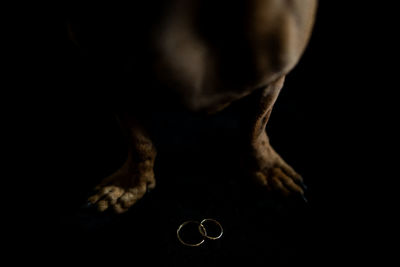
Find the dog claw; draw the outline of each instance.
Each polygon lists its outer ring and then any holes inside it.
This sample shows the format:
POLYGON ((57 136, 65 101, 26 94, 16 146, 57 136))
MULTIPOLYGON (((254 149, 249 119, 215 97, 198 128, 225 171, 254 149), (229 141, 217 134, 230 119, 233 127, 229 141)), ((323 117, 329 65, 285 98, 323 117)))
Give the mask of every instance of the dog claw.
POLYGON ((308 187, 304 182, 300 182, 299 184, 303 189, 304 191, 308 191, 308 187))
POLYGON ((94 205, 92 202, 88 201, 80 207, 83 209, 89 209, 93 207, 94 205))

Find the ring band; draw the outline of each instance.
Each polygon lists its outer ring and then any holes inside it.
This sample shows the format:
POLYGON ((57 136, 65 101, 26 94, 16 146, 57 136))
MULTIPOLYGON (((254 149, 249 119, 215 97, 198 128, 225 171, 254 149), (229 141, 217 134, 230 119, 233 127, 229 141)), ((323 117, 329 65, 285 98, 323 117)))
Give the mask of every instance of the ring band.
POLYGON ((199 228, 200 233, 206 238, 213 240, 216 240, 222 237, 223 233, 223 229, 221 224, 217 221, 213 219, 203 219, 200 223, 200 224, 204 230, 204 232, 199 228), (205 230, 204 222, 205 223, 207 222, 212 222, 216 224, 220 229, 220 234, 216 236, 209 236, 205 230))
POLYGON ((198 221, 194 221, 190 220, 191 221, 186 221, 179 226, 177 230, 177 237, 180 242, 184 245, 188 246, 195 247, 199 246, 204 243, 205 239, 206 238, 212 240, 216 240, 220 238, 223 234, 223 230, 222 226, 218 221, 213 219, 207 218, 208 219, 204 219, 199 223, 198 221), (181 231, 183 227, 188 224, 198 224, 198 229, 202 237, 204 237, 200 242, 196 243, 189 243, 183 240, 180 234, 181 231), (207 222, 211 222, 215 224, 219 227, 220 231, 220 233, 216 236, 211 236, 207 234, 207 231, 205 225, 204 227, 204 223, 209 223, 207 222))
POLYGON ((195 247, 199 246, 204 243, 205 239, 203 238, 200 242, 196 243, 188 243, 183 240, 180 235, 180 232, 183 227, 188 224, 193 223, 198 224, 199 231, 203 237, 207 235, 207 234, 206 230, 202 224, 197 221, 185 221, 185 222, 181 224, 177 230, 177 236, 179 241, 184 245, 188 246, 195 247), (204 233, 205 235, 202 234, 204 233))

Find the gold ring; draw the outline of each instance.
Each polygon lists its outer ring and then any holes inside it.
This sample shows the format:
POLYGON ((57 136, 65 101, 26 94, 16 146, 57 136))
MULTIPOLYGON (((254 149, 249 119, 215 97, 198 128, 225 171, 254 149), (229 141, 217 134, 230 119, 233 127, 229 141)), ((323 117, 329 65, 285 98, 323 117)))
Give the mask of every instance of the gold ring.
POLYGON ((199 231, 203 237, 207 236, 207 234, 206 230, 202 224, 197 221, 187 221, 183 223, 182 223, 177 230, 177 236, 179 241, 183 244, 187 246, 195 247, 199 246, 204 243, 205 239, 203 238, 200 242, 196 243, 188 243, 182 240, 180 233, 181 229, 186 225, 192 223, 198 224, 199 231))
POLYGON ((212 240, 216 240, 220 238, 223 234, 223 229, 221 224, 217 221, 213 219, 203 219, 200 223, 201 229, 201 231, 199 226, 199 229, 200 233, 205 237, 212 240), (220 229, 220 234, 216 236, 211 236, 207 235, 207 233, 204 225, 203 224, 207 222, 212 222, 216 224, 220 229), (203 231, 204 229, 204 233, 203 231))

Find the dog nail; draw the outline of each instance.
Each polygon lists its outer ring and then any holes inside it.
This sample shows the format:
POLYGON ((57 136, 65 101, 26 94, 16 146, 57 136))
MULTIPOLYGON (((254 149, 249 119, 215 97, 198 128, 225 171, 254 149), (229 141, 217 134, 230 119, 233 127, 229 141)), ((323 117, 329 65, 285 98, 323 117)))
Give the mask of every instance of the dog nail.
POLYGON ((308 191, 308 186, 302 182, 300 182, 300 186, 306 191, 308 191))
POLYGON ((86 202, 86 203, 81 206, 81 208, 86 209, 92 208, 93 207, 93 203, 89 201, 86 202))
POLYGON ((302 198, 305 203, 308 204, 308 199, 303 195, 301 195, 302 198))

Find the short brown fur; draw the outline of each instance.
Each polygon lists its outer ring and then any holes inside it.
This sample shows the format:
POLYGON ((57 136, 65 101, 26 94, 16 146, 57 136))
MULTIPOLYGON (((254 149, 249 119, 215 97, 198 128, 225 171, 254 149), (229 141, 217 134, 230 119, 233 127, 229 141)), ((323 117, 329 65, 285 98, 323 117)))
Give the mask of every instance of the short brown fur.
MULTIPOLYGON (((117 31, 118 27, 101 27, 108 22, 99 23, 96 34, 81 25, 80 31, 74 29, 74 25, 79 25, 79 19, 69 27, 73 41, 80 46, 90 48, 96 46, 102 37, 112 34, 112 42, 117 44, 123 43, 124 49, 121 54, 130 58, 124 66, 135 77, 145 77, 153 84, 177 97, 182 105, 189 111, 213 113, 218 112, 237 100, 250 95, 254 101, 255 110, 242 110, 248 115, 249 127, 243 130, 248 133, 248 140, 242 140, 247 144, 248 152, 246 159, 248 170, 258 183, 272 190, 276 190, 285 195, 295 194, 304 195, 302 177, 288 165, 271 146, 265 128, 273 106, 284 83, 285 77, 298 62, 308 42, 312 30, 317 0, 243 0, 239 1, 181 0, 170 1, 160 1, 159 10, 157 4, 148 6, 144 4, 142 13, 155 14, 147 22, 129 24, 127 17, 122 22, 123 30, 117 31), (134 42, 124 35, 135 35, 134 42)), ((134 102, 145 102, 148 109, 154 109, 158 102, 152 102, 148 96, 142 96, 136 87, 128 96, 136 100, 121 102, 123 112, 119 112, 119 120, 129 139, 129 155, 124 165, 116 172, 102 181, 96 188, 97 192, 88 199, 101 211, 112 209, 119 214, 126 211, 155 186, 154 167, 156 149, 142 121, 141 112, 131 107, 134 102)), ((116 8, 116 14, 123 10, 116 8)), ((158 91, 153 91, 156 98, 158 91)))

